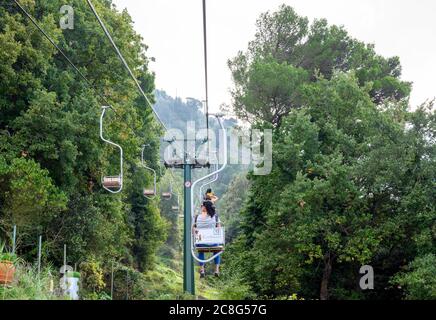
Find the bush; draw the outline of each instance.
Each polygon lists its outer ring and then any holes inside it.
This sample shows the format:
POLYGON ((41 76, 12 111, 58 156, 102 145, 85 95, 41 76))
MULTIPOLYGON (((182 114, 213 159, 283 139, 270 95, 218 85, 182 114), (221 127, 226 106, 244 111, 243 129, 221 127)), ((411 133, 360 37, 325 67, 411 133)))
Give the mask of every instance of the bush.
POLYGON ((17 263, 16 268, 15 279, 11 286, 0 287, 0 299, 5 300, 60 300, 65 298, 56 295, 54 289, 59 281, 52 276, 52 270, 48 268, 42 270, 39 276, 35 267, 24 263, 17 263))
POLYGON ((397 285, 401 288, 402 287, 406 293, 406 299, 411 300, 432 300, 436 299, 436 255, 432 254, 429 254, 422 257, 419 257, 409 264, 406 271, 398 274, 393 278, 392 283, 397 285))
POLYGON ((81 282, 82 286, 81 291, 81 295, 84 299, 95 300, 99 297, 106 285, 104 281, 104 274, 102 269, 99 263, 93 259, 88 260, 90 261, 80 263, 80 269, 81 273, 77 273, 79 278, 81 278, 81 282))

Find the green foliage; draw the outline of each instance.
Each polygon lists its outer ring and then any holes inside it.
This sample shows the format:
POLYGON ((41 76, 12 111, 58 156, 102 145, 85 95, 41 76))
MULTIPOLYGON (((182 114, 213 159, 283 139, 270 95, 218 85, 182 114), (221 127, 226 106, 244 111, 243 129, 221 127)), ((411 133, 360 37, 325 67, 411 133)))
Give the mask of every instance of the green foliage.
POLYGON ((29 224, 39 225, 45 223, 65 208, 66 202, 66 196, 57 188, 56 188, 48 175, 48 171, 41 169, 39 164, 31 160, 27 160, 22 158, 17 158, 8 163, 4 160, 0 176, 0 180, 3 186, 2 191, 3 212, 7 221, 12 221, 19 226, 25 226, 29 224))
POLYGON ((246 173, 242 172, 234 177, 230 183, 228 187, 226 192, 217 204, 217 208, 221 218, 224 223, 226 231, 226 242, 231 242, 236 236, 239 232, 241 218, 239 213, 243 206, 247 197, 247 193, 242 191, 248 190, 250 186, 250 182, 246 179, 246 173))
POLYGON ((56 295, 54 290, 52 293, 51 289, 59 285, 58 281, 51 275, 56 273, 50 268, 46 268, 42 269, 40 274, 38 275, 36 268, 27 264, 21 262, 16 265, 15 280, 11 286, 0 286, 0 299, 3 300, 67 300, 64 297, 56 295))
POLYGON ((99 294, 105 287, 104 276, 103 271, 98 262, 94 259, 90 259, 89 261, 83 262, 80 265, 80 271, 79 276, 82 280, 81 281, 81 296, 82 294, 86 300, 87 295, 99 294))
POLYGON ((401 272, 393 278, 392 283, 402 287, 406 293, 406 298, 410 300, 432 300, 436 299, 436 281, 435 277, 436 271, 436 254, 429 254, 417 258, 409 264, 405 271, 401 272))
POLYGON ((254 40, 250 42, 246 52, 241 52, 233 59, 228 62, 234 79, 235 87, 232 92, 233 100, 232 111, 240 118, 252 122, 264 122, 280 125, 281 119, 289 114, 291 110, 305 105, 300 97, 301 86, 305 83, 315 82, 320 78, 331 79, 336 71, 347 72, 355 70, 360 87, 370 86, 370 98, 377 104, 381 104, 388 100, 399 101, 408 97, 411 89, 411 84, 400 80, 401 72, 401 66, 398 57, 386 58, 376 54, 373 45, 368 45, 350 37, 344 28, 333 25, 329 26, 325 19, 315 20, 310 26, 308 18, 299 16, 290 6, 282 5, 277 12, 267 12, 261 15, 257 22, 257 32, 254 40))
POLYGON ((7 252, 7 251, 5 247, 5 243, 0 242, 0 262, 12 262, 12 263, 16 262, 17 258, 16 255, 10 252, 7 252))
MULTIPOLYGON (((434 220, 436 216, 434 183, 435 179, 435 114, 432 102, 421 106, 414 112, 408 111, 409 83, 401 81, 401 67, 398 58, 385 58, 375 54, 374 47, 351 38, 343 28, 328 25, 325 20, 316 20, 310 26, 308 19, 298 16, 292 8, 283 5, 277 12, 263 14, 257 22, 258 32, 245 53, 241 53, 229 63, 235 84, 233 92, 233 111, 240 117, 248 120, 257 128, 273 128, 273 169, 269 176, 249 176, 250 188, 239 218, 238 234, 224 254, 225 268, 232 278, 241 279, 258 297, 277 298, 296 296, 312 299, 366 299, 401 298, 401 291, 391 286, 390 282, 406 261, 413 261, 416 257, 435 252, 434 220), (357 288, 359 267, 368 263, 377 270, 376 289, 365 293, 357 288)), ((421 280, 428 270, 421 265, 421 269, 410 274, 421 280)), ((429 298, 431 290, 420 290, 429 298)))
MULTIPOLYGON (((14 224, 18 227, 17 252, 25 259, 34 259, 36 252, 35 239, 43 234, 43 262, 49 261, 61 266, 64 243, 68 248, 68 263, 87 263, 92 255, 95 264, 115 260, 143 269, 151 268, 158 247, 166 238, 165 227, 156 202, 147 202, 142 196, 142 189, 146 182, 142 172, 137 171, 141 144, 150 144, 145 160, 149 166, 158 167, 158 144, 161 131, 114 51, 85 1, 73 0, 68 4, 75 8, 75 29, 62 31, 59 26, 61 1, 40 1, 28 0, 20 2, 94 85, 95 91, 82 79, 15 5, 3 2, 0 6, 0 167, 0 228, 2 236, 8 236, 14 224), (100 185, 101 176, 118 172, 119 157, 115 150, 100 140, 98 123, 102 104, 99 94, 103 94, 117 112, 108 111, 104 128, 106 136, 124 147, 125 163, 124 194, 115 196, 104 192, 100 185)), ((146 93, 153 102, 154 76, 148 69, 147 48, 133 28, 133 22, 126 11, 120 12, 115 9, 111 1, 102 0, 93 2, 146 93)), ((102 282, 95 279, 88 287, 91 292, 100 290, 102 282)))

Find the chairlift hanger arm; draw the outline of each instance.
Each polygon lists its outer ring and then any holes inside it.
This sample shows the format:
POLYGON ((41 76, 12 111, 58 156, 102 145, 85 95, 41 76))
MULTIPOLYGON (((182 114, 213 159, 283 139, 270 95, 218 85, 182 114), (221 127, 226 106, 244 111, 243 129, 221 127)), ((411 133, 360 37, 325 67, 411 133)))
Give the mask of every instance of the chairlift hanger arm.
MULTIPOLYGON (((203 191, 205 186, 206 188, 206 186, 211 184, 217 181, 219 177, 219 174, 216 174, 211 180, 206 182, 200 186, 199 191, 199 196, 200 202, 202 201, 203 197, 203 191)), ((218 165, 217 166, 218 168, 218 165)))
POLYGON ((104 185, 105 176, 102 179, 103 188, 109 192, 113 193, 114 194, 121 192, 123 188, 123 150, 121 146, 109 140, 104 137, 103 124, 104 117, 107 109, 111 107, 105 106, 102 107, 102 112, 100 118, 100 138, 105 142, 119 149, 120 153, 120 173, 118 177, 119 178, 119 182, 120 184, 118 189, 116 190, 112 190, 108 187, 104 185))
POLYGON ((145 93, 142 88, 137 79, 130 68, 124 57, 115 43, 111 35, 107 29, 104 23, 98 14, 95 8, 90 0, 87 0, 87 2, 94 15, 98 21, 106 36, 110 42, 124 66, 127 70, 130 76, 134 82, 139 91, 144 98, 147 103, 152 110, 157 120, 164 129, 167 131, 169 130, 157 112, 150 100, 145 93))

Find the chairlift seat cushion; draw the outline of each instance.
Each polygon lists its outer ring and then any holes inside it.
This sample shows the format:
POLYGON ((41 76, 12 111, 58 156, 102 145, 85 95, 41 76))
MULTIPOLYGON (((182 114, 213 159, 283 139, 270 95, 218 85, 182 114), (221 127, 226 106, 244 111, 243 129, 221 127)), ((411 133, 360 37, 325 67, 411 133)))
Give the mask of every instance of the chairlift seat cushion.
POLYGON ((162 197, 165 198, 171 198, 172 194, 171 196, 171 193, 165 192, 163 194, 162 192, 162 197))
POLYGON ((216 253, 219 252, 224 251, 224 246, 216 246, 214 247, 196 247, 197 252, 209 253, 212 252, 216 253))
POLYGON ((155 195, 155 191, 153 190, 148 189, 144 189, 143 194, 146 196, 153 196, 155 195))
POLYGON ((105 187, 110 188, 117 188, 121 187, 121 178, 118 176, 114 176, 110 177, 103 177, 103 179, 102 183, 105 187))

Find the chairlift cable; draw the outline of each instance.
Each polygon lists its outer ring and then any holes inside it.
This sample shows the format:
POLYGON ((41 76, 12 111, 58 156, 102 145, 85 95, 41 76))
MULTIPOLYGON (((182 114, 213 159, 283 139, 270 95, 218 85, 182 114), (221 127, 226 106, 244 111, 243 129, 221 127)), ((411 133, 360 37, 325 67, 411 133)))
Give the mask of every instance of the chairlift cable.
POLYGON ((207 19, 206 0, 203 0, 203 33, 204 55, 205 87, 205 96, 206 120, 207 138, 209 141, 209 100, 208 79, 208 65, 207 44, 207 19))
MULTIPOLYGON (((139 83, 139 82, 133 73, 125 59, 106 27, 90 0, 86 0, 93 13, 103 30, 106 36, 110 42, 124 66, 127 70, 131 78, 132 78, 141 94, 145 100, 152 110, 156 118, 163 128, 167 131, 169 130, 157 112, 150 100, 145 93, 139 83)), ((185 154, 189 157, 189 153, 183 148, 185 154)), ((178 141, 172 141, 176 143, 180 145, 178 141)))
POLYGON ((106 36, 110 42, 124 66, 135 83, 141 94, 144 98, 152 110, 158 120, 165 130, 167 130, 166 126, 155 109, 152 103, 143 90, 137 79, 130 68, 124 57, 115 43, 111 35, 90 0, 86 0, 93 13, 103 30, 106 36))

